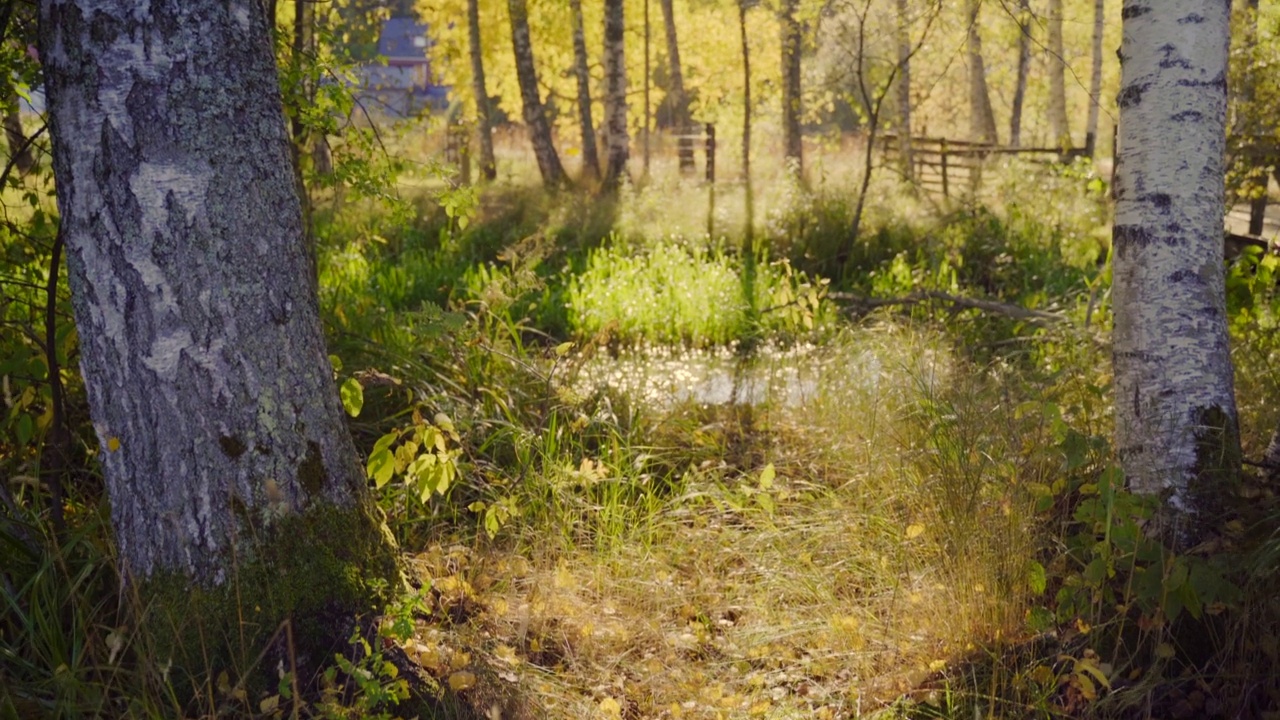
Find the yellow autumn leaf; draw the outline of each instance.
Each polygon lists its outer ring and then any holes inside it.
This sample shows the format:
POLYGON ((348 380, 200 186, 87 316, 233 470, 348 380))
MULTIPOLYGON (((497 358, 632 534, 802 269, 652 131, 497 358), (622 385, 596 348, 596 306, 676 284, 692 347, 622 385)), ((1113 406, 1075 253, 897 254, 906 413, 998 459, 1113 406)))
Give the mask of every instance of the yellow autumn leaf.
POLYGON ((925 526, 917 523, 909 525, 906 529, 905 535, 907 539, 913 539, 922 535, 925 529, 925 526))
POLYGON ((599 709, 601 716, 610 720, 621 720, 622 710, 618 701, 611 697, 607 697, 599 702, 599 709))
POLYGON ((279 704, 280 699, 278 695, 273 695, 263 699, 259 704, 259 709, 261 713, 268 714, 276 710, 279 704))
POLYGON ((448 679, 448 684, 451 690, 455 692, 459 692, 475 687, 477 680, 473 672, 465 671, 459 671, 451 674, 448 679))

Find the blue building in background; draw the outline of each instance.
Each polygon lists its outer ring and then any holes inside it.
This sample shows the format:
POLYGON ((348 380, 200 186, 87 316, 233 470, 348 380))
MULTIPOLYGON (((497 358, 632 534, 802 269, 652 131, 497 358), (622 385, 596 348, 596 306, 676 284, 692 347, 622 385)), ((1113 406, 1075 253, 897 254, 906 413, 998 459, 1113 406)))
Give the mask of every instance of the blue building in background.
POLYGON ((439 74, 433 71, 429 55, 431 44, 428 25, 410 18, 396 17, 383 21, 378 43, 379 62, 358 67, 358 98, 371 110, 376 109, 391 117, 412 117, 424 111, 439 111, 448 107, 449 87, 439 84, 439 74))

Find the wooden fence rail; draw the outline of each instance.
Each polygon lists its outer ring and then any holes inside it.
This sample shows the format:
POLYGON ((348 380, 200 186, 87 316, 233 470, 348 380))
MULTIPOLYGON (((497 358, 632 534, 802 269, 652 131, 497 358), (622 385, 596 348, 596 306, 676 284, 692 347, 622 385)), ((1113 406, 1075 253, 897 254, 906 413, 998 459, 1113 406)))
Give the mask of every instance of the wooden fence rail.
MULTIPOLYGON (((982 169, 988 159, 997 156, 1022 156, 1030 162, 1047 165, 1067 163, 1086 154, 1085 148, 1012 147, 971 141, 922 136, 910 138, 912 169, 911 175, 917 185, 949 197, 956 182, 961 181, 971 189, 980 185, 982 169)), ((901 163, 901 145, 899 135, 888 133, 880 136, 877 144, 887 163, 901 163)))

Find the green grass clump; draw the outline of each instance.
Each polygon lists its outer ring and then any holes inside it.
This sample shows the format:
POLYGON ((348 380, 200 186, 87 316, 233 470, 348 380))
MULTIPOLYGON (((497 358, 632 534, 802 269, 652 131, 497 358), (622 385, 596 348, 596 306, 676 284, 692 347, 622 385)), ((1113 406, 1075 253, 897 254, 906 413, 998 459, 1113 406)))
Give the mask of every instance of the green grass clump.
POLYGON ((722 250, 665 239, 639 252, 618 241, 588 254, 585 271, 569 280, 567 298, 571 326, 580 333, 593 334, 607 330, 624 340, 705 346, 723 344, 765 333, 800 333, 813 330, 830 316, 830 309, 822 300, 823 285, 812 284, 804 274, 795 272, 786 261, 767 263, 763 259, 730 255, 722 250))

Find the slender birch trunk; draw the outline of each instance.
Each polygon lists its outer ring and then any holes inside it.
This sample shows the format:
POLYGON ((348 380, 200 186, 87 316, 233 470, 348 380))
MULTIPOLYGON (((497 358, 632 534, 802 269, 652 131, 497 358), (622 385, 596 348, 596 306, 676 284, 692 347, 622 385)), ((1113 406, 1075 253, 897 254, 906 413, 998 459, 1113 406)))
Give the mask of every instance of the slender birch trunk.
POLYGON ((1052 146, 1069 147, 1071 143, 1065 93, 1065 48, 1063 36, 1063 0, 1048 0, 1048 62, 1050 86, 1048 113, 1052 146))
POLYGON ((1032 16, 1029 0, 1020 0, 1018 11, 1019 40, 1015 90, 1012 101, 1009 143, 1011 147, 1020 147, 1023 112, 1029 70, 1031 49, 1031 27, 1032 16))
POLYGON ((30 148, 21 122, 19 98, 16 92, 11 85, 4 91, 6 95, 3 122, 4 132, 9 151, 9 160, 20 174, 27 174, 35 165, 35 158, 30 148))
POLYGON ((588 57, 585 38, 581 0, 570 0, 573 31, 574 65, 577 84, 577 99, 583 163, 582 174, 585 180, 597 180, 600 176, 600 164, 592 114, 592 103, 590 89, 590 76, 588 68, 588 57))
POLYGON ((491 112, 484 67, 479 14, 479 0, 468 0, 467 12, 468 16, 469 51, 472 74, 472 90, 476 107, 478 144, 480 151, 480 175, 486 181, 491 182, 496 179, 496 162, 493 145, 491 112))
POLYGON ((162 634, 202 624, 208 638, 244 637, 293 616, 300 620, 333 602, 333 609, 373 610, 373 579, 397 587, 397 558, 366 489, 367 480, 344 421, 325 348, 304 233, 268 20, 260 0, 192 0, 141 6, 131 0, 41 0, 39 38, 51 124, 54 165, 83 377, 110 502, 121 570, 154 609, 172 612, 155 625, 162 634), (252 626, 241 624, 240 605, 256 609, 252 626))
POLYGON ((1161 497, 1164 503, 1151 531, 1181 552, 1208 537, 1238 476, 1241 461, 1225 313, 1223 253, 1224 171, 1229 5, 1219 0, 1124 0, 1120 138, 1113 238, 1115 323, 1113 337, 1117 451, 1132 491, 1161 497))
POLYGON ((744 97, 743 104, 742 168, 745 199, 745 239, 749 253, 753 239, 754 223, 754 202, 750 160, 751 156, 752 105, 751 96, 751 77, 750 50, 746 22, 747 0, 738 0, 740 37, 742 54, 743 82, 744 97))
POLYGON ((896 37, 898 48, 898 76, 896 80, 896 92, 898 108, 898 131, 899 159, 903 178, 909 183, 914 183, 914 164, 912 134, 912 110, 910 62, 914 51, 911 43, 909 30, 911 21, 910 17, 909 0, 896 0, 897 20, 896 37))
POLYGON ((604 184, 607 189, 616 189, 626 173, 629 156, 628 106, 626 98, 627 82, 625 59, 625 25, 624 0, 605 0, 604 27, 605 108, 607 160, 604 184))
POLYGON ((512 31, 513 50, 523 107, 523 114, 544 186, 555 188, 563 186, 566 181, 565 172, 555 148, 550 127, 540 95, 528 20, 527 0, 507 0, 512 31))
POLYGON ((783 119, 784 153, 790 169, 795 171, 797 177, 804 178, 802 129, 800 120, 802 107, 801 45, 802 37, 800 25, 796 17, 799 0, 783 0, 780 18, 781 34, 782 115, 783 119))
POLYGON ((664 18, 666 42, 669 61, 671 109, 678 134, 682 136, 678 142, 679 166, 682 175, 695 171, 694 144, 692 139, 684 136, 689 134, 692 121, 690 114, 688 97, 684 87, 682 71, 674 12, 673 0, 659 0, 664 18))
POLYGON ((997 131, 987 83, 980 28, 980 18, 981 0, 967 0, 966 15, 968 24, 967 37, 967 46, 969 77, 970 135, 974 141, 994 144, 998 142, 997 131))
POLYGON ((651 154, 651 86, 652 82, 651 61, 651 29, 650 0, 644 0, 643 9, 644 74, 643 97, 643 176, 646 182, 650 176, 651 154))
POLYGON ((1090 101, 1086 131, 1085 149, 1088 156, 1092 159, 1096 152, 1101 100, 1103 59, 1102 46, 1103 42, 1105 11, 1105 0, 1095 0, 1094 9, 1094 20, 1092 42, 1092 65, 1090 83, 1090 101))

